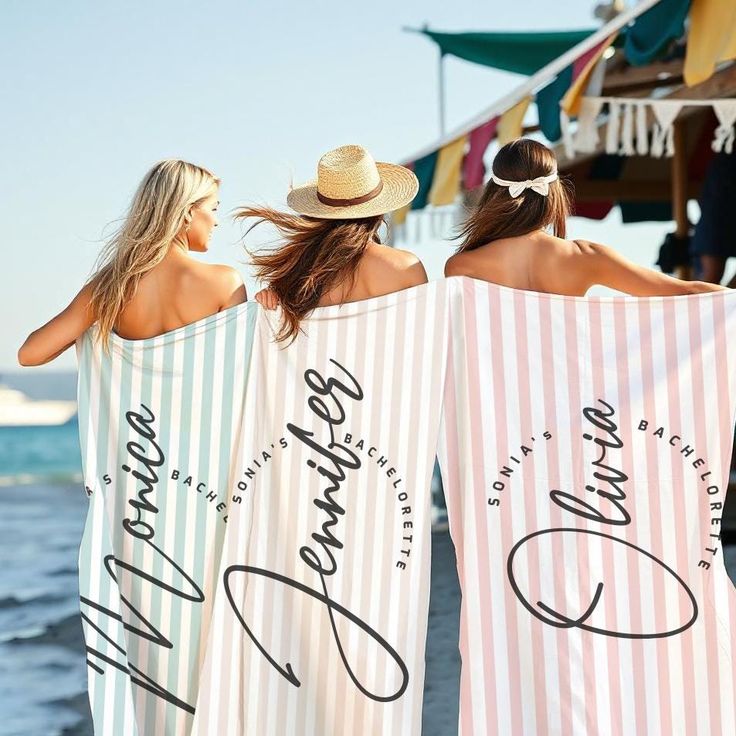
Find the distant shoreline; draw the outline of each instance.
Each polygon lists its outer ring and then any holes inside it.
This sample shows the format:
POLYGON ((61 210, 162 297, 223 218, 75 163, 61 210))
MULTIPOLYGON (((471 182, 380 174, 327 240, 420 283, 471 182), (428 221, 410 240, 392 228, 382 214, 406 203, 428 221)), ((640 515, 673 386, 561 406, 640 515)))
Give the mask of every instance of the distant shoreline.
POLYGON ((77 370, 47 370, 42 367, 19 370, 0 371, 0 383, 21 391, 33 400, 75 400, 77 393, 77 370))

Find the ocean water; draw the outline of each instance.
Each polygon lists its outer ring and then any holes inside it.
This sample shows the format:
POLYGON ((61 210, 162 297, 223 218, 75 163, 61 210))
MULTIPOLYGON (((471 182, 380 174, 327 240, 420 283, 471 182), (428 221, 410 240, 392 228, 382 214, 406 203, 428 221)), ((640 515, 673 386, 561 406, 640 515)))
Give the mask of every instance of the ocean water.
POLYGON ((31 483, 0 488, 0 626, 0 734, 11 736, 51 736, 57 734, 90 733, 86 688, 86 669, 78 599, 78 550, 86 513, 87 500, 80 484, 31 483))
POLYGON ((78 424, 75 418, 65 425, 54 427, 0 427, 0 486, 12 486, 38 482, 42 483, 63 484, 81 483, 82 478, 78 431, 78 424))
MULTIPOLYGON (((78 550, 88 505, 81 481, 81 465, 77 423, 76 419, 61 427, 0 429, 0 736, 82 736, 92 733, 86 690, 86 667, 78 601, 78 550)), ((444 736, 454 733, 457 720, 459 661, 457 646, 459 599, 453 550, 446 531, 433 534, 432 549, 433 559, 429 621, 423 735, 444 736)), ((48 388, 12 382, 34 398, 73 398, 73 375, 61 382, 49 380, 48 388)), ((736 580, 736 546, 724 549, 731 578, 736 580)), ((442 519, 441 487, 435 486, 435 517, 442 519)))
POLYGON ((91 733, 86 696, 86 670, 78 602, 78 550, 87 509, 87 500, 81 484, 81 462, 76 419, 60 427, 0 428, 0 714, 0 734, 23 736, 91 733))
MULTIPOLYGON (((77 423, 76 418, 61 427, 0 428, 0 715, 0 733, 4 736, 48 736, 92 733, 86 690, 86 668, 78 600, 78 551, 88 504, 83 488, 77 423)), ((47 373, 34 370, 2 376, 2 382, 20 390, 33 399, 75 399, 76 373, 47 373)))
MULTIPOLYGON (((88 500, 83 490, 77 418, 60 427, 0 428, 0 736, 80 736, 93 733, 87 698, 86 664, 78 601, 78 551, 87 512, 88 500)), ((459 674, 459 659, 456 644, 459 597, 456 578, 452 595, 442 594, 440 605, 448 609, 448 596, 455 605, 450 607, 451 625, 440 622, 441 633, 432 637, 434 649, 428 653, 428 684, 438 681, 447 690, 448 676, 454 672, 455 691, 459 674)), ((33 399, 75 399, 75 374, 31 374, 2 376, 2 382, 20 389, 33 399)), ((433 545, 442 551, 442 558, 455 559, 446 533, 433 534, 433 545)), ((434 516, 441 528, 445 513, 440 485, 434 484, 434 516)), ((443 707, 450 722, 455 722, 457 697, 450 688, 449 705, 443 707)), ((442 586, 450 589, 454 583, 443 574, 442 586)), ((438 686, 428 687, 428 694, 437 694, 438 686)), ((428 728, 427 734, 441 733, 428 728)))

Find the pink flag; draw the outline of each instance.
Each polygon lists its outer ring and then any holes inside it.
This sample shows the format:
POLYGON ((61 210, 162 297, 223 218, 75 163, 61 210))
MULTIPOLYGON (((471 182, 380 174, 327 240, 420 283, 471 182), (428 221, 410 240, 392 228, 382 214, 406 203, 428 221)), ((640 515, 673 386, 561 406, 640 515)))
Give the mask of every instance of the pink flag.
POLYGON ((499 118, 496 117, 476 128, 469 135, 469 149, 466 155, 463 168, 463 187, 468 190, 482 185, 485 171, 483 157, 488 146, 495 135, 499 118))

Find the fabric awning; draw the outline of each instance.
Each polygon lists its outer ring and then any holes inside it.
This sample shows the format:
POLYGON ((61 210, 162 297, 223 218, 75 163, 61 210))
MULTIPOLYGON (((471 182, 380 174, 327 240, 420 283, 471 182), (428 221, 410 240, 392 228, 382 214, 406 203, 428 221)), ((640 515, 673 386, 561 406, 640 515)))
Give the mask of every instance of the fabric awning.
POLYGON ((419 32, 427 36, 438 45, 442 54, 455 56, 467 61, 507 71, 528 75, 533 74, 570 49, 591 35, 596 29, 554 32, 476 32, 456 33, 438 32, 422 28, 419 32))

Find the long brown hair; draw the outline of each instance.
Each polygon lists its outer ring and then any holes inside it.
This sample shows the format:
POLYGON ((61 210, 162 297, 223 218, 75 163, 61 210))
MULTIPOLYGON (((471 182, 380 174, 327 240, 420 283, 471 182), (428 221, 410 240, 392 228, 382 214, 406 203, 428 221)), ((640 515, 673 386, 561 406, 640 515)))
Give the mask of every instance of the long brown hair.
MULTIPOLYGON (((478 205, 466 221, 457 237, 463 240, 457 252, 472 250, 495 240, 522 235, 550 226, 557 237, 566 238, 566 219, 572 210, 572 184, 567 180, 559 179, 549 184, 549 194, 544 196, 528 188, 515 199, 510 196, 508 187, 499 185, 491 179, 486 185, 478 205)), ((521 138, 508 143, 499 149, 493 161, 493 170, 497 177, 511 181, 522 181, 548 175, 557 170, 557 164, 553 152, 542 144, 531 139, 521 138)))
POLYGON ((236 212, 235 218, 257 220, 246 230, 246 235, 259 224, 266 222, 274 226, 285 241, 278 248, 250 253, 257 277, 268 284, 278 297, 282 310, 283 320, 276 340, 294 340, 298 334, 300 321, 318 305, 322 296, 336 286, 342 285, 344 296, 348 294, 354 285, 359 263, 368 245, 373 242, 380 242, 379 231, 385 220, 382 215, 367 218, 342 220, 320 219, 285 213, 266 207, 243 207, 236 212))

